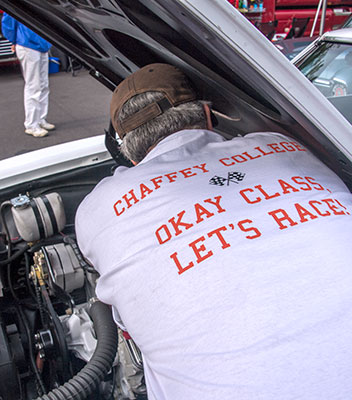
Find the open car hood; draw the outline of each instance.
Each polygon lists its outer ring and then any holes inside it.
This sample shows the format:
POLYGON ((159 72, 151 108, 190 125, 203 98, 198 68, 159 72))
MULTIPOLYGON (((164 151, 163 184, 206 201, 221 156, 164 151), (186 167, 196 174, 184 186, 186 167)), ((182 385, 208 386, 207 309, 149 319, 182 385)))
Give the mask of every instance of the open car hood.
POLYGON ((348 183, 352 170, 352 130, 350 125, 294 66, 244 17, 225 0, 23 0, 0 0, 0 7, 20 20, 61 49, 77 58, 89 69, 91 74, 112 90, 124 78, 142 66, 155 62, 164 62, 174 64, 186 72, 194 82, 201 98, 211 101, 219 123, 216 129, 227 138, 240 134, 256 131, 278 131, 296 138, 308 146, 348 183))
MULTIPOLYGON (((75 213, 83 198, 105 177, 111 174, 116 165, 104 148, 104 138, 100 135, 0 161, 0 384, 0 398, 6 400, 57 399, 72 398, 104 400, 108 398, 143 399, 143 359, 132 339, 117 329, 110 315, 111 310, 95 300, 95 286, 98 276, 93 267, 85 262, 75 240, 75 213)), ((225 0, 0 0, 0 7, 20 20, 61 49, 79 59, 90 71, 93 76, 112 89, 125 77, 140 67, 153 62, 165 62, 173 64, 186 72, 194 82, 201 98, 212 101, 218 123, 216 130, 226 138, 255 131, 278 131, 299 140, 340 175, 352 189, 352 127, 308 79, 247 20, 225 0)), ((123 251, 123 246, 115 239, 116 249, 123 251)), ((98 237, 101 228, 92 226, 98 237)))

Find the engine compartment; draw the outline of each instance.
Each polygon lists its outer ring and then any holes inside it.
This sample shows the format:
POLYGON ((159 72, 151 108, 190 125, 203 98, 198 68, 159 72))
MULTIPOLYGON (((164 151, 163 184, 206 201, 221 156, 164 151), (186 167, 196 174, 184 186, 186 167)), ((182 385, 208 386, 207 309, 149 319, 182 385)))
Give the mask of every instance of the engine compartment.
POLYGON ((128 334, 119 330, 113 321, 110 308, 97 300, 95 296, 95 285, 99 275, 83 258, 75 240, 74 221, 75 212, 80 202, 102 177, 111 173, 116 165, 112 160, 90 168, 81 168, 52 177, 45 178, 1 191, 0 278, 0 396, 3 400, 55 399, 67 398, 82 399, 147 399, 140 351, 128 334))

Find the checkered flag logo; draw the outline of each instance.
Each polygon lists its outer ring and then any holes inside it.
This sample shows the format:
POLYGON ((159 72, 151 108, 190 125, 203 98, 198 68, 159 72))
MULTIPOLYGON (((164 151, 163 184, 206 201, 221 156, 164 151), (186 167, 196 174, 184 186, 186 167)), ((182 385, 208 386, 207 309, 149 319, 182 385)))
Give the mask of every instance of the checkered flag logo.
POLYGON ((245 175, 245 173, 237 172, 229 172, 226 178, 218 176, 215 176, 209 180, 209 184, 221 186, 224 186, 226 182, 228 187, 230 183, 231 182, 237 184, 244 179, 245 175))

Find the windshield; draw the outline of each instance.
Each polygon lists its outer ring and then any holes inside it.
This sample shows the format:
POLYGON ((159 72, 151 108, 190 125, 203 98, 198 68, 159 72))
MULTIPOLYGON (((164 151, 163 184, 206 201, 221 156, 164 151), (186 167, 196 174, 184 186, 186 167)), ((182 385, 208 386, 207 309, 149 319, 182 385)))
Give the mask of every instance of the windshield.
POLYGON ((352 16, 350 16, 345 23, 344 22, 343 28, 351 28, 352 26, 352 16))
POLYGON ((352 45, 326 42, 323 43, 297 66, 302 72, 335 106, 352 124, 352 45))

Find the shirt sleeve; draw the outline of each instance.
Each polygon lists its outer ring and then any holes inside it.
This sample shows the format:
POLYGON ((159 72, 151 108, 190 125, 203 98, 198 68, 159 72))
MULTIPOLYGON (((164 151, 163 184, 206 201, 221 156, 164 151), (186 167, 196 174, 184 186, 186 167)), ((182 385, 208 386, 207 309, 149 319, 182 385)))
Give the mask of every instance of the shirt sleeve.
POLYGON ((18 22, 12 17, 6 13, 3 13, 3 16, 1 22, 1 27, 3 36, 13 44, 17 44, 17 28, 18 22))

